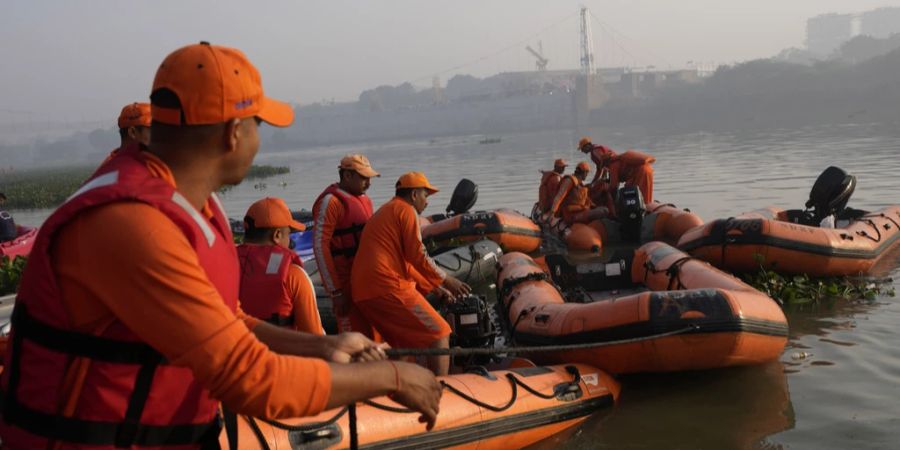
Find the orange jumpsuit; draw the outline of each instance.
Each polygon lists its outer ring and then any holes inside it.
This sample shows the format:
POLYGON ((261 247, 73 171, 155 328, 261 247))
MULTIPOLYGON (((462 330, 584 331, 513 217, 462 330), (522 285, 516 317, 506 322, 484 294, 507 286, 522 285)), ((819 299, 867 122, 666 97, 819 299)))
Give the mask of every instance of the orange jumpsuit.
POLYGON ((617 155, 614 151, 602 146, 596 146, 591 152, 591 159, 597 166, 595 181, 601 175, 601 169, 605 167, 609 170, 610 180, 608 185, 602 185, 594 182, 591 196, 599 203, 607 203, 605 206, 613 210, 612 198, 611 193, 618 189, 619 184, 624 182, 626 186, 638 186, 647 205, 653 200, 653 169, 651 165, 656 161, 655 157, 635 150, 629 150, 617 155))
POLYGON ((446 275, 427 254, 421 236, 418 215, 414 207, 399 197, 394 197, 374 214, 365 227, 351 273, 354 303, 390 345, 397 347, 423 348, 451 334, 450 327, 421 294, 441 285, 446 275))
POLYGON ((561 174, 554 171, 543 171, 543 173, 539 189, 539 208, 542 213, 547 211, 551 206, 556 195, 562 178, 561 174))
MULTIPOLYGON (((330 395, 331 373, 328 364, 322 360, 275 354, 250 331, 259 321, 238 310, 236 315, 229 310, 199 264, 197 256, 179 228, 159 210, 143 203, 118 202, 87 211, 60 230, 53 248, 53 267, 74 328, 79 332, 91 333, 118 319, 143 340, 163 354, 172 364, 189 368, 197 380, 228 407, 256 417, 283 418, 318 414, 326 405, 330 395)), ((175 184, 171 171, 161 160, 148 153, 142 153, 153 174, 175 184)), ((208 205, 199 214, 208 220, 212 212, 208 205)))
POLYGON ((561 217, 567 224, 571 225, 575 223, 586 223, 606 216, 605 211, 594 209, 589 194, 588 189, 581 180, 573 175, 564 176, 559 186, 559 189, 549 211, 553 215, 561 217))

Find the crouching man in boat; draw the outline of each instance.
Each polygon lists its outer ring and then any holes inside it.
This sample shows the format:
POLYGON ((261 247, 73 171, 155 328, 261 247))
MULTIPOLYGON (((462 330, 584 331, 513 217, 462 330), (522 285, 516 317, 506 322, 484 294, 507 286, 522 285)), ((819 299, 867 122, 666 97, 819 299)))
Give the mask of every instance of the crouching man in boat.
POLYGON ((576 223, 588 223, 594 220, 605 218, 609 215, 609 209, 603 206, 594 207, 589 194, 589 188, 584 182, 590 171, 590 167, 587 162, 582 161, 578 163, 572 175, 565 176, 561 182, 556 196, 548 211, 542 218, 542 222, 549 223, 555 217, 561 218, 568 226, 576 223))
POLYGON ((653 171, 652 164, 657 160, 653 156, 633 150, 628 150, 621 154, 618 154, 610 148, 600 145, 594 145, 589 137, 583 137, 578 144, 578 149, 585 154, 589 154, 597 169, 593 178, 589 184, 591 192, 591 197, 596 204, 605 206, 614 212, 615 198, 621 182, 626 186, 639 186, 646 205, 653 201, 653 171), (609 181, 604 181, 607 177, 609 181))
POLYGON ((550 207, 557 193, 567 164, 565 160, 561 159, 555 159, 553 171, 541 171, 542 176, 539 188, 538 213, 544 214, 550 207))
POLYGON ((6 242, 15 239, 18 235, 16 224, 11 214, 2 208, 7 199, 6 195, 0 191, 0 242, 6 242))
MULTIPOLYGON (((471 292, 471 288, 465 283, 447 274, 439 268, 428 254, 422 240, 418 216, 427 208, 427 197, 438 192, 421 172, 409 172, 400 177, 396 184, 395 196, 374 214, 363 231, 358 251, 351 273, 354 304, 391 346, 414 348, 449 348, 450 325, 438 314, 421 293, 437 290, 449 301, 471 292)), ((428 358, 428 366, 436 375, 446 375, 449 370, 449 356, 433 356, 428 358)))
POLYGON ((237 248, 241 271, 240 292, 241 305, 245 312, 252 316, 273 324, 312 334, 325 335, 317 309, 315 292, 311 281, 302 266, 302 262, 292 250, 291 232, 303 231, 306 226, 294 220, 285 202, 279 198, 268 197, 255 202, 248 210, 244 219, 244 243, 237 248))
POLYGON ((430 427, 434 425, 441 389, 431 372, 416 365, 383 361, 383 349, 361 335, 316 336, 273 326, 243 314, 238 301, 240 269, 227 218, 215 193, 222 186, 241 182, 259 148, 258 124, 263 121, 283 128, 293 121, 292 107, 264 96, 259 73, 239 50, 203 43, 184 47, 167 56, 157 70, 151 93, 153 109, 152 139, 148 148, 125 147, 48 218, 37 238, 21 282, 12 317, 12 330, 0 381, 3 397, 0 437, 5 448, 217 448, 220 432, 219 403, 235 413, 270 419, 315 415, 323 410, 385 394, 421 413, 430 427), (344 364, 356 359, 370 362, 344 364))
POLYGON ((357 252, 363 228, 373 213, 372 200, 365 194, 371 184, 371 178, 381 176, 372 167, 367 157, 360 154, 351 154, 342 158, 338 167, 339 181, 328 186, 315 201, 313 208, 314 227, 313 248, 322 283, 331 298, 338 328, 340 332, 354 331, 362 333, 372 339, 380 339, 373 327, 359 311, 352 301, 351 270, 354 259, 357 252))

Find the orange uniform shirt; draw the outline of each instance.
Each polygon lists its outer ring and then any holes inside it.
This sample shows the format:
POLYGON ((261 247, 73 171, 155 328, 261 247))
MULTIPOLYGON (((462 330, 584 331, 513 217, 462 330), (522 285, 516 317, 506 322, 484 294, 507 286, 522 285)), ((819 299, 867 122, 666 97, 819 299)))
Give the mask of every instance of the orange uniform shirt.
POLYGON ((332 195, 328 195, 323 201, 319 215, 315 219, 313 241, 315 258, 323 284, 327 292, 331 294, 336 291, 350 291, 350 278, 352 263, 352 259, 343 257, 339 258, 337 263, 331 251, 331 243, 336 226, 344 214, 345 208, 341 200, 332 195))
POLYGON ((351 275, 354 303, 408 290, 416 290, 416 285, 433 288, 441 284, 446 275, 434 262, 428 254, 422 241, 418 215, 414 207, 399 197, 394 197, 377 211, 369 221, 363 231, 359 248, 354 261, 351 275))
MULTIPOLYGON (((88 210, 61 229, 55 243, 52 256, 64 303, 76 330, 89 333, 118 319, 144 341, 162 353, 172 364, 190 368, 198 381, 229 408, 253 416, 279 418, 316 414, 325 407, 330 395, 331 375, 327 362, 321 360, 274 354, 249 331, 259 322, 240 311, 231 313, 208 279, 188 241, 175 224, 160 211, 144 203, 120 202, 88 210)), ((175 184, 173 176, 165 164, 149 153, 143 153, 153 174, 175 184)), ((208 204, 202 213, 209 219, 211 211, 208 204)))
POLYGON ((289 268, 285 282, 293 302, 294 329, 300 331, 320 335, 325 335, 317 307, 315 291, 311 281, 307 273, 299 266, 292 264, 289 268))

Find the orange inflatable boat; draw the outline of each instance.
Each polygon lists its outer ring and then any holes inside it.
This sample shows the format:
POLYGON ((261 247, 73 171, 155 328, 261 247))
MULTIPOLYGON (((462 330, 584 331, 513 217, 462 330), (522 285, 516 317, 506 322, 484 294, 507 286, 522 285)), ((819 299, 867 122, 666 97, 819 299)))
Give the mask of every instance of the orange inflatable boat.
POLYGON ((631 286, 645 289, 632 294, 601 298, 597 295, 588 303, 567 302, 541 269, 526 254, 512 253, 501 257, 498 286, 500 299, 508 314, 512 338, 517 345, 556 345, 610 343, 604 346, 534 355, 535 360, 546 365, 566 361, 589 364, 615 374, 693 370, 756 364, 776 359, 785 347, 788 330, 787 321, 779 305, 769 297, 737 279, 664 243, 652 242, 634 251, 633 262, 588 263, 566 268, 551 264, 551 271, 565 286, 567 276, 589 291, 614 283, 614 278, 624 278, 631 286))
MULTIPOLYGON (((582 422, 592 413, 612 407, 619 394, 619 385, 608 374, 586 365, 573 364, 564 366, 512 368, 508 370, 452 375, 440 378, 444 391, 435 428, 429 432, 417 419, 419 414, 411 413, 385 397, 358 404, 356 408, 355 434, 358 447, 369 449, 416 449, 435 448, 476 449, 480 450, 522 448, 582 422)), ((317 417, 280 421, 267 421, 245 417, 237 417, 239 449, 326 449, 349 448, 351 444, 351 427, 347 408, 323 412, 317 417)), ((223 432, 220 440, 223 448, 228 448, 227 432, 223 432)))
POLYGON ((456 247, 461 244, 487 238, 499 244, 503 251, 518 251, 528 253, 538 249, 541 242, 541 230, 532 220, 513 210, 507 209, 500 209, 492 211, 483 211, 460 214, 422 226, 422 234, 423 240, 429 249, 438 248, 449 248, 456 247))
POLYGON ((678 247, 696 257, 708 261, 718 267, 737 272, 750 272, 759 270, 761 266, 783 273, 816 276, 833 276, 854 275, 868 272, 879 260, 900 242, 900 206, 893 206, 878 211, 865 214, 840 228, 825 228, 790 222, 786 211, 774 208, 761 209, 732 218, 716 220, 686 233, 678 243, 678 247))
POLYGON ((639 212, 633 217, 627 217, 620 220, 605 219, 594 221, 587 225, 575 224, 562 232, 562 236, 568 250, 588 250, 597 252, 605 246, 632 243, 636 246, 651 241, 661 241, 674 245, 685 232, 703 224, 702 218, 686 209, 678 208, 671 204, 664 204, 652 201, 643 212, 639 212))
POLYGON ((38 233, 38 228, 22 226, 17 226, 17 237, 13 238, 12 240, 0 243, 0 256, 5 256, 12 260, 17 256, 27 257, 30 252, 38 233))

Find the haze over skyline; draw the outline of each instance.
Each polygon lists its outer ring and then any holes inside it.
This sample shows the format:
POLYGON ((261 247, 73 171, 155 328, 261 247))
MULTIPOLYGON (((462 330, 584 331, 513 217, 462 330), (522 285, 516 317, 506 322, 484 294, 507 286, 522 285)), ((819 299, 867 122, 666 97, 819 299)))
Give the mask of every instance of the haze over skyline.
POLYGON ((567 0, 429 1, 353 2, 345 0, 292 2, 284 0, 255 4, 231 1, 176 1, 128 2, 109 0, 82 2, 13 0, 5 2, 0 22, 0 60, 4 61, 0 77, 0 124, 59 121, 113 123, 122 105, 132 101, 146 101, 157 64, 173 49, 202 40, 242 49, 261 71, 267 95, 303 105, 326 100, 353 101, 363 89, 408 82, 427 87, 435 74, 444 82, 457 73, 483 77, 506 71, 534 70, 534 59, 523 48, 541 41, 551 70, 577 68, 577 12, 582 3, 592 11, 595 52, 601 66, 645 66, 683 68, 688 61, 719 64, 769 57, 788 47, 804 47, 806 19, 827 12, 856 13, 884 6, 900 6, 900 0, 794 0, 789 2, 766 0, 750 2, 635 0, 573 1, 567 0))

